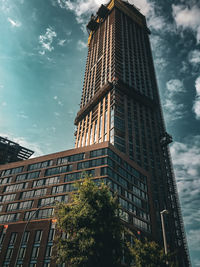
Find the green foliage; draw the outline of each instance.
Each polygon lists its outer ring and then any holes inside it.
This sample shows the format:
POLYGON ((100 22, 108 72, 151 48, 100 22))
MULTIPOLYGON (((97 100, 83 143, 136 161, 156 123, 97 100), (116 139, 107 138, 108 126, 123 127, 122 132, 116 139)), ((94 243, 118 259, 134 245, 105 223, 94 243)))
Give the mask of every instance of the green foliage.
POLYGON ((128 249, 122 238, 123 226, 118 215, 117 216, 119 207, 117 199, 112 197, 108 187, 102 183, 100 186, 95 185, 89 178, 85 178, 81 183, 77 184, 78 189, 77 194, 72 194, 72 202, 69 204, 59 204, 56 210, 57 224, 59 233, 66 233, 66 238, 59 237, 55 245, 57 252, 56 256, 59 262, 64 262, 74 267, 115 267, 119 266, 123 256, 122 253, 128 249))
POLYGON ((166 257, 164 253, 163 249, 160 248, 157 243, 153 242, 154 241, 150 242, 145 239, 144 243, 137 239, 135 239, 134 242, 134 246, 129 248, 131 249, 130 250, 133 258, 134 265, 133 263, 132 267, 171 267, 175 266, 170 262, 170 257, 166 257))

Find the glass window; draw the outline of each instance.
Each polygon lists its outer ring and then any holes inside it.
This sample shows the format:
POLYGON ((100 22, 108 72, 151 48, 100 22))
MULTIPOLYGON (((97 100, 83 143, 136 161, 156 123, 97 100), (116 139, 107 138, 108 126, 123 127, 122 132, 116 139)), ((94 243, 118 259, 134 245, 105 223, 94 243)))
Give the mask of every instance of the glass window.
POLYGON ((5 184, 10 183, 12 179, 12 177, 8 177, 0 179, 0 184, 3 184, 1 185, 5 184))
POLYGON ((45 259, 47 259, 51 258, 52 252, 52 246, 48 245, 47 246, 46 248, 45 259))
POLYGON ((74 155, 64 157, 62 158, 58 158, 57 162, 58 166, 60 164, 62 164, 70 162, 74 162, 82 160, 85 158, 85 153, 82 153, 74 155))
POLYGON ((16 241, 17 233, 13 232, 15 233, 11 233, 9 244, 10 245, 14 245, 15 241, 16 241))
POLYGON ((45 176, 49 176, 51 175, 58 174, 70 171, 72 170, 72 165, 67 165, 65 166, 58 167, 47 169, 45 172, 45 176))
POLYGON ((8 248, 6 253, 5 260, 10 260, 12 256, 13 250, 13 248, 8 248))
POLYGON ((0 223, 11 222, 17 221, 19 219, 20 213, 14 213, 12 214, 0 215, 0 223))
POLYGON ((45 189, 39 189, 35 190, 35 192, 34 196, 36 197, 45 195, 47 191, 47 188, 43 188, 45 189))
POLYGON ((44 185, 45 181, 44 179, 40 179, 42 180, 37 180, 33 182, 33 187, 39 187, 44 185))
POLYGON ((28 184, 29 183, 21 183, 17 184, 11 185, 5 187, 4 190, 4 192, 10 192, 17 191, 27 188, 28 184))
POLYGON ((11 174, 15 174, 19 173, 23 171, 23 167, 24 166, 15 168, 2 171, 1 176, 7 176, 11 174))
POLYGON ((4 195, 2 199, 2 202, 9 202, 15 200, 16 194, 10 194, 8 195, 4 195))
POLYGON ((19 174, 21 175, 17 175, 16 180, 17 181, 21 181, 26 180, 26 174, 19 174))
POLYGON ((33 247, 31 257, 31 261, 33 259, 37 259, 39 252, 39 247, 33 247))
POLYGON ((20 202, 19 205, 19 209, 28 209, 32 208, 33 201, 31 200, 32 201, 28 201, 20 202))
POLYGON ((48 242, 53 242, 54 239, 55 229, 50 229, 49 232, 48 238, 48 242))
POLYGON ((53 164, 53 160, 49 160, 49 161, 40 162, 38 163, 32 164, 28 166, 28 170, 33 170, 47 167, 52 165, 53 164))
POLYGON ((25 255, 26 249, 26 247, 21 247, 19 251, 18 261, 19 260, 23 260, 25 255))
POLYGON ((22 192, 21 195, 21 199, 30 198, 34 197, 34 192, 36 191, 32 190, 30 191, 22 192))
POLYGON ((25 230, 22 240, 22 245, 26 245, 28 242, 30 234, 30 232, 26 231, 25 230))
POLYGON ((13 204, 8 204, 7 207, 7 211, 11 211, 19 209, 18 208, 18 203, 11 203, 13 204))
POLYGON ((31 179, 38 178, 40 174, 40 171, 38 171, 34 172, 28 173, 26 179, 29 179, 27 180, 31 179))
POLYGON ((56 184, 60 182, 60 176, 54 176, 56 177, 47 178, 45 182, 45 185, 56 184))
POLYGON ((42 232, 44 231, 40 230, 37 230, 35 234, 34 244, 35 243, 40 243, 42 236, 42 232))

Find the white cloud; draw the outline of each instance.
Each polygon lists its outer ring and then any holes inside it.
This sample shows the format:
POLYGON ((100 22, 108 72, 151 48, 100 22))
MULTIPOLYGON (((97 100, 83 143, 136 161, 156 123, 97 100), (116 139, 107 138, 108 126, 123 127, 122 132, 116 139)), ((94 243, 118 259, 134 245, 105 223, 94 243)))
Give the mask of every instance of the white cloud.
POLYGON ((42 50, 41 50, 38 52, 42 55, 44 55, 46 51, 52 52, 50 51, 54 50, 54 47, 52 46, 53 40, 57 35, 55 31, 54 31, 52 27, 50 27, 46 29, 46 33, 44 35, 40 35, 39 38, 39 42, 41 46, 42 50))
POLYGON ((55 96, 52 98, 56 101, 58 105, 63 106, 63 105, 62 101, 58 99, 58 96, 55 96))
POLYGON ((87 43, 86 43, 81 40, 80 39, 77 43, 77 49, 81 51, 82 50, 86 48, 87 48, 87 43))
POLYGON ((58 43, 59 46, 64 46, 66 42, 66 39, 62 39, 64 40, 59 40, 58 43))
POLYGON ((75 13, 76 19, 78 23, 86 23, 86 22, 88 19, 88 15, 92 13, 95 13, 101 4, 105 4, 108 3, 108 0, 76 0, 72 2, 69 0, 54 0, 53 2, 58 4, 61 8, 64 8, 70 10, 75 13))
POLYGON ((0 104, 4 107, 7 106, 7 102, 3 101, 5 102, 3 102, 0 104))
POLYGON ((200 230, 196 228, 200 221, 200 211, 199 206, 200 196, 199 192, 200 184, 200 178, 199 180, 200 172, 200 135, 196 136, 190 136, 185 139, 184 142, 174 142, 171 147, 172 160, 174 165, 176 179, 178 187, 179 195, 181 201, 182 207, 182 211, 185 225, 187 230, 189 247, 193 250, 200 252, 199 241, 200 243, 200 230))
POLYGON ((179 102, 180 100, 179 95, 185 92, 183 82, 177 79, 172 79, 167 82, 166 87, 167 89, 165 95, 164 105, 165 117, 168 122, 182 118, 185 114, 185 106, 184 104, 179 102))
MULTIPOLYGON (((101 4, 106 4, 110 1, 106 0, 77 0, 73 1, 67 0, 52 0, 54 5, 57 4, 62 8, 64 8, 70 10, 75 13, 76 19, 78 23, 83 24, 85 25, 87 22, 90 14, 94 13, 97 11, 101 4)), ((148 23, 150 27, 154 28, 156 30, 166 29, 169 27, 169 23, 166 23, 164 17, 155 15, 155 8, 154 3, 148 0, 129 0, 128 2, 133 5, 134 5, 139 9, 142 14, 147 15, 149 23, 148 23)))
POLYGON ((172 95, 176 94, 177 93, 185 92, 184 85, 183 87, 183 82, 177 79, 171 79, 173 80, 169 80, 166 85, 167 87, 168 92, 172 95))
POLYGON ((200 8, 196 5, 191 6, 193 7, 189 7, 185 5, 176 5, 172 4, 172 13, 177 26, 179 28, 184 30, 185 29, 191 29, 196 36, 197 42, 198 44, 200 41, 200 8))
POLYGON ((200 76, 196 79, 195 83, 196 91, 196 95, 195 100, 193 106, 193 110, 196 116, 196 120, 197 118, 199 121, 200 117, 200 76))
POLYGON ((189 55, 189 62, 193 64, 194 65, 199 64, 200 62, 200 50, 194 50, 190 52, 189 55))
POLYGON ((28 116, 25 114, 24 114, 23 110, 22 112, 20 112, 17 116, 20 118, 24 119, 28 119, 28 116))
POLYGON ((12 27, 20 27, 21 26, 21 22, 13 20, 10 18, 8 18, 8 20, 10 23, 12 27))

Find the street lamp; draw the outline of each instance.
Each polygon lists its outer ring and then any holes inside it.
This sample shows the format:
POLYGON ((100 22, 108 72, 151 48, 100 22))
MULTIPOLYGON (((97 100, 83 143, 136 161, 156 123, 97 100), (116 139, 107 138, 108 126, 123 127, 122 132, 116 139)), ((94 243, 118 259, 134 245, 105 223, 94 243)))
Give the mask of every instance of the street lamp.
MULTIPOLYGON (((50 206, 51 205, 47 205, 45 206, 41 206, 36 209, 31 215, 30 218, 29 217, 24 228, 21 238, 19 246, 16 257, 14 267, 18 266, 17 265, 17 263, 19 255, 20 249, 22 245, 23 238, 26 231, 27 227, 29 223, 33 217, 37 212, 38 211, 43 208, 46 207, 50 206)), ((50 204, 52 205, 52 206, 56 203, 54 202, 50 204)))
POLYGON ((169 210, 164 209, 164 210, 160 212, 161 218, 162 231, 163 235, 164 249, 165 255, 167 255, 167 247, 166 234, 165 230, 164 217, 163 215, 166 214, 170 213, 167 211, 169 210))

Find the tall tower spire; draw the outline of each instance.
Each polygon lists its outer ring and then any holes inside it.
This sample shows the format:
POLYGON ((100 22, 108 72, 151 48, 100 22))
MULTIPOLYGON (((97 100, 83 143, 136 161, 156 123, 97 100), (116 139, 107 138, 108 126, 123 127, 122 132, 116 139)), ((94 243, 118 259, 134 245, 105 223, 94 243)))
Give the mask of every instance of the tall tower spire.
POLYGON ((152 215, 152 229, 155 234, 154 238, 162 244, 162 231, 160 219, 160 212, 165 209, 170 210, 170 215, 166 216, 166 221, 167 243, 172 251, 177 251, 177 259, 180 266, 190 266, 189 258, 176 186, 168 146, 172 139, 166 132, 162 112, 149 39, 150 32, 147 26, 145 17, 139 11, 135 6, 131 5, 125 1, 117 0, 112 0, 106 6, 102 5, 95 16, 92 16, 87 26, 89 34, 88 43, 88 54, 80 108, 75 120, 77 126, 75 147, 78 148, 108 141, 112 144, 128 158, 136 163, 150 174, 150 178, 154 212, 152 215))

